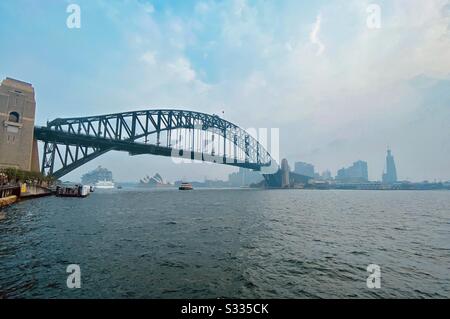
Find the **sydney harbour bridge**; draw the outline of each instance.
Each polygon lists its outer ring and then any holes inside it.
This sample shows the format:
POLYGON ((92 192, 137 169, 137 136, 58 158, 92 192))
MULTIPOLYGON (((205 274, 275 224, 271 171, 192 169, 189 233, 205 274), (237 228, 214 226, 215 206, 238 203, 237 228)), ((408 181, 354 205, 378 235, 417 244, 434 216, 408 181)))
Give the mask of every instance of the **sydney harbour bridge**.
MULTIPOLYGON (((266 187, 288 187, 296 183, 304 183, 305 177, 290 172, 286 159, 281 162, 281 169, 272 154, 268 152, 265 142, 269 141, 267 128, 250 134, 251 130, 244 130, 237 125, 218 116, 189 110, 169 109, 151 109, 102 115, 67 118, 57 118, 49 122, 44 126, 35 126, 36 100, 32 84, 7 77, 0 83, 0 121, 2 125, 0 144, 0 167, 14 167, 26 171, 40 171, 44 175, 59 179, 72 171, 110 151, 128 152, 131 156, 147 154, 183 159, 188 161, 207 162, 232 166, 260 172, 264 176, 266 187), (38 141, 42 142, 43 148, 41 162, 39 158, 38 141)), ((271 133, 270 148, 278 154, 278 142, 271 133)))
POLYGON ((159 109, 128 112, 96 116, 69 118, 58 118, 48 122, 46 126, 35 126, 34 131, 34 138, 44 143, 41 165, 41 170, 43 174, 59 178, 76 169, 86 163, 110 151, 123 151, 133 155, 150 154, 169 157, 179 157, 184 159, 221 164, 244 168, 261 172, 268 185, 279 185, 280 175, 278 165, 263 145, 249 133, 238 126, 218 116, 186 110, 169 110, 159 109))

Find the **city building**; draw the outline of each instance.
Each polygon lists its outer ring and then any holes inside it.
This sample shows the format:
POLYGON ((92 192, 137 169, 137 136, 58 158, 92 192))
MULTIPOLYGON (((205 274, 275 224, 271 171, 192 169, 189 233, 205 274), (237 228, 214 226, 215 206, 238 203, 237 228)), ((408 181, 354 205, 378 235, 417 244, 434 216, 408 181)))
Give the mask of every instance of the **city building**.
POLYGON ((294 173, 305 176, 313 178, 315 175, 315 173, 314 166, 311 164, 303 162, 296 162, 294 165, 294 173))
POLYGON ((250 186, 251 184, 255 184, 259 183, 264 179, 261 173, 247 169, 243 168, 239 168, 239 171, 235 173, 229 174, 229 182, 232 187, 250 186))
POLYGON ((367 182, 368 180, 368 167, 367 162, 363 161, 358 161, 353 163, 353 165, 347 168, 343 168, 338 171, 336 178, 337 181, 342 182, 348 183, 357 182, 367 182))
POLYGON ((331 171, 327 170, 323 172, 321 176, 321 179, 325 181, 328 181, 333 179, 332 176, 331 171))
POLYGON ((31 84, 9 78, 5 78, 0 85, 0 168, 5 167, 11 167, 28 171, 39 171, 39 160, 37 143, 34 139, 34 133, 35 111, 36 106, 34 89, 31 84))
POLYGON ((384 174, 383 172, 382 180, 384 184, 392 184, 397 182, 397 174, 395 162, 390 149, 387 150, 386 163, 386 168, 384 174))

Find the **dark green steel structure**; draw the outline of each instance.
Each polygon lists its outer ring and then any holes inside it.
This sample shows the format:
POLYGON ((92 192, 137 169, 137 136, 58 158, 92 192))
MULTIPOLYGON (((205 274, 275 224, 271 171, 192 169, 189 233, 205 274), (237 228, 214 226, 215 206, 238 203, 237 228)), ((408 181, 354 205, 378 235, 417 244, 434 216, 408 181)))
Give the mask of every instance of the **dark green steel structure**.
POLYGON ((132 155, 149 154, 172 157, 180 157, 188 159, 235 166, 260 171, 265 168, 276 167, 276 163, 271 156, 261 144, 247 132, 236 125, 217 116, 203 113, 183 110, 145 110, 139 111, 85 117, 58 119, 48 122, 46 127, 35 127, 35 139, 44 142, 44 148, 41 173, 59 178, 86 163, 110 151, 124 151, 132 155))

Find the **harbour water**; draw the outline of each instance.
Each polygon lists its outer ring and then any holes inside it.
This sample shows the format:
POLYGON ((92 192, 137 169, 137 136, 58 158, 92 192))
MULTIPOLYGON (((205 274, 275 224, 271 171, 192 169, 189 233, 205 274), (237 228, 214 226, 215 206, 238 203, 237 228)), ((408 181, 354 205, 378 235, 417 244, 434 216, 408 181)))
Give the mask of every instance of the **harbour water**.
POLYGON ((450 192, 379 191, 233 190, 196 190, 192 192, 181 192, 177 190, 149 190, 125 188, 108 192, 95 192, 85 199, 48 197, 20 203, 5 210, 6 216, 0 223, 0 298, 277 298, 450 298, 450 192), (77 263, 81 269, 81 289, 67 289, 66 266, 77 263), (381 268, 381 289, 371 290, 366 285, 368 264, 378 264, 381 268))

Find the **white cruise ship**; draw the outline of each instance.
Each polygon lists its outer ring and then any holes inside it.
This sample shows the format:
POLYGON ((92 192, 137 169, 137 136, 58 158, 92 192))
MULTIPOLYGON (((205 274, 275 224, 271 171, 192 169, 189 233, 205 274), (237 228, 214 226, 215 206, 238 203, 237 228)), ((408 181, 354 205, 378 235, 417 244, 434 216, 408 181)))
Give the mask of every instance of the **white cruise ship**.
POLYGON ((114 182, 110 181, 103 180, 105 181, 99 181, 96 183, 95 184, 95 189, 114 189, 115 187, 115 186, 114 182))

